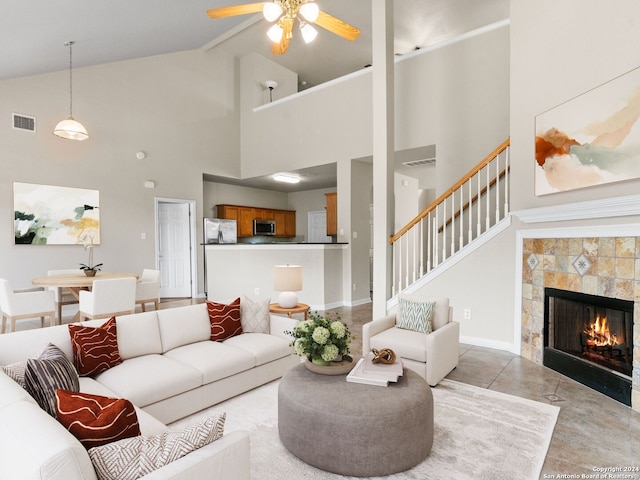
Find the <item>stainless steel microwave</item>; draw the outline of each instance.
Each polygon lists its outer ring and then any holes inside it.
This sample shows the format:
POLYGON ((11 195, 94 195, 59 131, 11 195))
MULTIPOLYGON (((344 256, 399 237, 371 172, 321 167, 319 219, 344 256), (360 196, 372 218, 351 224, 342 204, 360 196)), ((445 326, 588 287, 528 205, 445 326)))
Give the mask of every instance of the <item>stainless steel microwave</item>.
POLYGON ((253 236, 272 236, 276 235, 276 224, 274 220, 260 219, 253 219, 253 236))

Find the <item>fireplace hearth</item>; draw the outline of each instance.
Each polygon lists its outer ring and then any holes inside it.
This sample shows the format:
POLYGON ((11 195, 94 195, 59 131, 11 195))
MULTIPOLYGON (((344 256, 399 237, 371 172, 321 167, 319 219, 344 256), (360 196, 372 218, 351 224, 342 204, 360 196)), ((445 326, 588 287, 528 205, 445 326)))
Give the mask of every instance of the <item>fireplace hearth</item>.
POLYGON ((545 288, 544 315, 544 341, 543 364, 571 378, 627 405, 631 406, 631 395, 633 360, 633 302, 619 299, 586 294, 552 288, 545 288))

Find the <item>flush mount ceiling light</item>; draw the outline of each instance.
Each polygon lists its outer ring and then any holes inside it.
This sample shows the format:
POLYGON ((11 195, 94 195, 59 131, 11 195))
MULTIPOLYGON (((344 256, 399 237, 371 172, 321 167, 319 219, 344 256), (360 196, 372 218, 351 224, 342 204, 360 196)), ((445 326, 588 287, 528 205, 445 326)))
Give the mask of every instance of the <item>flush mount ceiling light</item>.
POLYGON ((300 182, 300 177, 297 175, 290 173, 277 173, 279 174, 274 174, 272 178, 276 181, 293 184, 296 184, 300 182))
POLYGON ((297 18, 303 40, 307 43, 312 42, 319 32, 311 25, 313 23, 343 38, 352 41, 359 37, 361 31, 351 25, 320 10, 314 0, 274 0, 270 1, 210 9, 207 14, 211 19, 262 12, 265 19, 269 22, 276 22, 267 30, 267 35, 273 43, 272 52, 279 55, 283 54, 287 51, 289 43, 293 35, 293 26, 297 18))
POLYGON ((73 118, 72 111, 72 49, 73 41, 64 42, 64 45, 69 47, 69 114, 68 118, 59 122, 56 126, 53 132, 56 136, 67 139, 76 140, 85 140, 89 138, 87 131, 84 126, 73 118))

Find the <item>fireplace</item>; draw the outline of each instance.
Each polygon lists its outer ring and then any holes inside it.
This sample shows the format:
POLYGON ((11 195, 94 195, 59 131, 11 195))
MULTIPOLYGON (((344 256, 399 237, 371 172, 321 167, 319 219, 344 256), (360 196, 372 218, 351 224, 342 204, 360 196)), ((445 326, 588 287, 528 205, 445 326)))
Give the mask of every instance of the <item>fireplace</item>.
POLYGON ((571 378, 627 405, 631 406, 631 394, 633 363, 633 313, 634 303, 630 301, 550 288, 545 288, 544 305, 544 341, 543 364, 571 378))

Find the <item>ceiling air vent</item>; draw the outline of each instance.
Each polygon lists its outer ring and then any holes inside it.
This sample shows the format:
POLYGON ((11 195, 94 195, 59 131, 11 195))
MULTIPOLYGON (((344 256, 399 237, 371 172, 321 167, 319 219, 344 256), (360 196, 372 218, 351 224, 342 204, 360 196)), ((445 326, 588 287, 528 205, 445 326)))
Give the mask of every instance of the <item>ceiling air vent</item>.
POLYGON ((13 113, 13 128, 19 130, 23 130, 33 132, 35 132, 36 128, 36 121, 35 117, 28 116, 19 114, 13 113))
POLYGON ((435 158, 427 158, 429 159, 424 159, 411 161, 403 162, 402 164, 407 167, 416 167, 420 166, 433 165, 437 162, 435 158))

